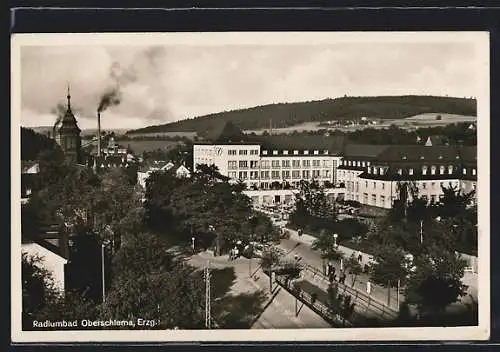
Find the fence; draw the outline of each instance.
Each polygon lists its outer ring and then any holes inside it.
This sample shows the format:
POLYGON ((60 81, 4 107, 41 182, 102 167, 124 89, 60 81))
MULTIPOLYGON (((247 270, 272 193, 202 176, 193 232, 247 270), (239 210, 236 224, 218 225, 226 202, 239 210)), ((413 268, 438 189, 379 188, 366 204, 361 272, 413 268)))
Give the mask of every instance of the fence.
MULTIPOLYGON (((382 320, 395 319, 398 315, 397 311, 379 302, 369 295, 352 287, 336 281, 339 289, 339 293, 348 294, 352 297, 352 301, 358 307, 358 311, 364 311, 365 313, 371 313, 375 317, 382 320)), ((331 285, 329 279, 318 269, 308 264, 302 263, 302 268, 308 272, 312 273, 313 277, 317 277, 327 285, 331 285)))

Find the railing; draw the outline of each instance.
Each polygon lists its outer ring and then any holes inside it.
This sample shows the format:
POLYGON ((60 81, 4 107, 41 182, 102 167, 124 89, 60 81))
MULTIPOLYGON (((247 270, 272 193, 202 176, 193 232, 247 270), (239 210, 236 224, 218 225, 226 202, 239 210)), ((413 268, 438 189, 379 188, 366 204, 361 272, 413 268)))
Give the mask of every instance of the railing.
MULTIPOLYGON (((334 283, 338 285, 339 293, 348 294, 352 297, 352 302, 356 304, 358 308, 362 308, 366 313, 370 312, 376 317, 380 319, 393 319, 398 316, 398 312, 395 310, 381 303, 373 298, 369 295, 353 287, 337 282, 334 283)), ((330 280, 318 269, 308 264, 302 263, 302 268, 307 271, 312 273, 314 277, 318 277, 328 285, 330 285, 330 280)))

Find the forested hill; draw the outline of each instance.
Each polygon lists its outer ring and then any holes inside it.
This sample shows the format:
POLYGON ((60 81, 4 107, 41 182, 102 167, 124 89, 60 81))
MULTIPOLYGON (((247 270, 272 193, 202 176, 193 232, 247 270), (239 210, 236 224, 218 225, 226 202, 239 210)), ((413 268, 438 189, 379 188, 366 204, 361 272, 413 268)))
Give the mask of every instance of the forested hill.
POLYGON ((354 119, 364 117, 369 117, 381 119, 399 119, 425 113, 444 113, 476 116, 476 99, 430 96, 390 96, 386 97, 346 97, 306 102, 273 104, 238 110, 216 113, 185 120, 128 131, 127 134, 140 133, 185 132, 201 132, 211 129, 215 125, 223 124, 229 120, 240 128, 246 130, 268 128, 271 122, 274 128, 287 127, 307 122, 320 122, 324 121, 354 119))

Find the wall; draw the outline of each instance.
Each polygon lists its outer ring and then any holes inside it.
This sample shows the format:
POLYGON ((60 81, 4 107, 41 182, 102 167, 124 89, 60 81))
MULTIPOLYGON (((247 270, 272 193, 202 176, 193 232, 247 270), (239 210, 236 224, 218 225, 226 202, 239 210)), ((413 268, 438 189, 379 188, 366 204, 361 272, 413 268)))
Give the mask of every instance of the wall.
POLYGON ((41 265, 45 269, 51 273, 53 277, 55 286, 61 293, 64 293, 65 283, 65 265, 67 262, 67 260, 36 243, 31 243, 27 244, 23 244, 21 249, 23 253, 26 253, 31 256, 37 256, 42 257, 41 265))
MULTIPOLYGON (((299 190, 294 190, 290 189, 286 190, 280 189, 282 190, 246 190, 242 192, 250 198, 251 198, 254 204, 265 204, 263 203, 271 204, 275 204, 275 197, 279 196, 282 204, 284 202, 289 202, 294 203, 299 190)), ((346 192, 344 188, 330 188, 325 190, 326 196, 335 196, 342 195, 346 192)))

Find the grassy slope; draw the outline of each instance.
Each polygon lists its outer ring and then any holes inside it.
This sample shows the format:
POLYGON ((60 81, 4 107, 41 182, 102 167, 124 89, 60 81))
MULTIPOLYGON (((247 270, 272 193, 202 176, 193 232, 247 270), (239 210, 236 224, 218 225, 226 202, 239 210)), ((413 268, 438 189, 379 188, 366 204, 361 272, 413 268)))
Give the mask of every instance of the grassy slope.
POLYGON ((227 121, 231 121, 242 129, 251 129, 268 128, 271 118, 274 129, 291 126, 306 122, 316 122, 349 119, 364 117, 369 117, 385 119, 400 119, 426 113, 443 113, 465 115, 476 115, 476 100, 472 99, 445 97, 423 96, 392 96, 390 97, 347 97, 307 102, 274 104, 238 110, 217 113, 167 124, 147 127, 130 131, 126 133, 157 133, 173 131, 180 132, 201 132, 211 129, 214 125, 223 123, 227 121))

